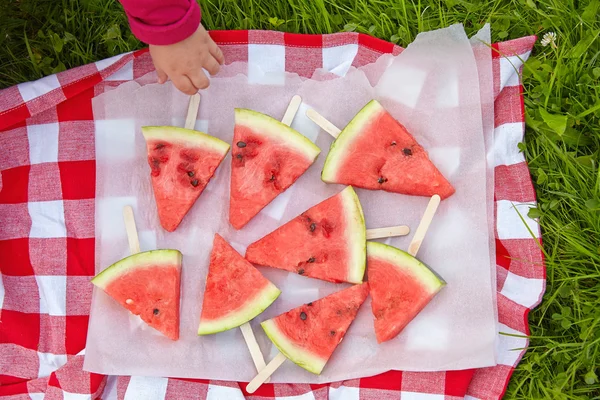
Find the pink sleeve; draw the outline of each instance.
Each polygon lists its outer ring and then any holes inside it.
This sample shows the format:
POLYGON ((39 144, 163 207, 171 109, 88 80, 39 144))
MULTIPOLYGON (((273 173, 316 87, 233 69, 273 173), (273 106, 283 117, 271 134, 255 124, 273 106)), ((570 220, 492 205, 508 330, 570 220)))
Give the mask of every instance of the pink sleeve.
POLYGON ((119 0, 126 12, 132 32, 139 40, 148 44, 159 45, 166 45, 178 42, 188 37, 195 32, 200 23, 201 15, 200 8, 196 0, 119 0))

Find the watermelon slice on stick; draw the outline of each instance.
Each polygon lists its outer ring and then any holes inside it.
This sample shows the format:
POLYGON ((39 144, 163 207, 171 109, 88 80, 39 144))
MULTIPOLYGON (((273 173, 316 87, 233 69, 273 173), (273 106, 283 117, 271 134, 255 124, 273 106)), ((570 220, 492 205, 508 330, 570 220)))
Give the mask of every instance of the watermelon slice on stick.
POLYGON ((423 240, 440 201, 439 196, 433 196, 410 244, 407 253, 391 246, 375 242, 367 242, 367 253, 368 275, 372 300, 372 311, 375 318, 374 324, 377 341, 381 343, 396 337, 404 328, 433 298, 447 283, 415 257, 423 240))
POLYGON ((373 190, 381 190, 410 195, 425 196, 440 195, 443 200, 451 195, 456 191, 431 161, 423 147, 419 145, 412 135, 381 106, 376 100, 372 100, 351 120, 345 128, 341 131, 314 110, 308 110, 307 115, 310 119, 335 138, 326 159, 322 174, 322 181, 329 183, 338 183, 373 190))
POLYGON ((359 199, 352 187, 348 186, 339 193, 312 207, 266 236, 248 246, 246 253, 246 259, 253 263, 285 270, 309 277, 335 282, 361 283, 364 275, 366 255, 366 239, 405 235, 409 232, 408 226, 387 227, 365 231, 365 223, 359 199))
POLYGON ((288 121, 280 122, 266 115, 246 109, 236 109, 232 157, 229 218, 231 225, 236 229, 240 229, 281 193, 287 189, 313 164, 320 152, 319 148, 308 139, 295 130, 288 126, 292 118, 288 121))
POLYGON ((229 144, 209 135, 192 129, 196 119, 199 97, 195 95, 191 99, 186 120, 186 128, 181 128, 169 126, 145 126, 141 128, 146 141, 148 156, 148 162, 151 168, 151 179, 160 221, 164 229, 170 232, 174 231, 206 187, 218 167, 229 150, 229 144))
POLYGON ((315 374, 320 374, 328 360, 344 337, 349 327, 355 318, 360 307, 368 295, 369 291, 368 283, 362 283, 337 292, 325 297, 293 309, 274 318, 261 322, 264 331, 280 352, 248 385, 246 389, 249 393, 253 393, 287 358, 303 368, 315 374))
POLYGON ((93 284, 104 291, 125 308, 139 317, 150 326, 159 331, 172 340, 179 340, 179 318, 181 267, 182 255, 178 250, 158 250, 143 252, 139 252, 139 243, 132 209, 128 205, 124 210, 124 215, 130 248, 132 255, 110 266, 91 280, 93 284))

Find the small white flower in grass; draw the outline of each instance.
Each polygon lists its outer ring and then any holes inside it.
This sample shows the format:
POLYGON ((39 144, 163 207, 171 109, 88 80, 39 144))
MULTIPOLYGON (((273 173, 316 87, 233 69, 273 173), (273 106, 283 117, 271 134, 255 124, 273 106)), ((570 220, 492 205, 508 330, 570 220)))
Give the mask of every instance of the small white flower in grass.
POLYGON ((553 32, 547 32, 543 37, 541 41, 541 43, 544 47, 550 44, 553 48, 556 48, 556 34, 553 32))

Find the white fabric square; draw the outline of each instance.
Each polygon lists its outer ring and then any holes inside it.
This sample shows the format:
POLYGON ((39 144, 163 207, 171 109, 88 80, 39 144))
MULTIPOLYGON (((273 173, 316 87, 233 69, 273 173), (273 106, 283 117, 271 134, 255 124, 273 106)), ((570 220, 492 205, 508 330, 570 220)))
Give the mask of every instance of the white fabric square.
POLYGON ((45 393, 28 393, 31 400, 44 400, 45 393))
POLYGON ((117 119, 115 120, 95 120, 95 138, 96 159, 102 159, 121 160, 131 158, 135 153, 135 119, 117 119))
POLYGON ((533 233, 533 237, 539 238, 539 226, 536 221, 528 217, 529 208, 535 207, 535 203, 527 203, 513 202, 509 200, 499 200, 497 203, 497 230, 499 239, 531 239, 532 236, 529 230, 533 233))
POLYGON ((63 400, 92 400, 92 396, 89 394, 74 393, 63 391, 63 400))
POLYGON ((116 400, 118 399, 117 388, 117 376, 107 376, 105 388, 102 395, 103 400, 116 400))
POLYGON ((276 400, 315 400, 315 397, 312 391, 300 395, 294 396, 278 396, 277 395, 276 400))
POLYGON ((125 54, 117 55, 110 58, 105 59, 95 62, 96 67, 98 71, 101 71, 107 68, 118 61, 127 54, 130 54, 128 53, 125 54))
POLYGON ((481 400, 481 399, 468 395, 467 394, 464 398, 464 400, 481 400))
POLYGON ((50 276, 36 275, 35 278, 38 286, 40 299, 40 313, 55 316, 66 316, 66 276, 50 276))
POLYGON ((114 73, 110 75, 103 80, 107 81, 129 81, 134 79, 133 68, 133 60, 131 60, 114 73))
POLYGON ((67 360, 67 355, 57 355, 50 353, 44 353, 38 352, 39 362, 39 366, 38 377, 48 377, 51 373, 55 371, 59 368, 66 364, 67 360))
POLYGON ((30 237, 35 238, 53 238, 66 237, 66 229, 64 211, 64 204, 62 200, 56 200, 54 201, 30 202, 28 204, 28 209, 31 219, 30 237))
POLYGON ((285 47, 281 45, 248 44, 248 82, 254 84, 265 84, 282 85, 285 80, 285 47))
POLYGON ((301 103, 297 113, 291 125, 291 127, 301 133, 306 137, 315 143, 320 131, 320 127, 312 121, 306 116, 306 110, 313 108, 303 103, 301 103))
POLYGON ((279 195, 264 208, 261 212, 267 214, 272 218, 280 221, 292 196, 293 186, 285 191, 279 195))
POLYGON ((0 310, 4 309, 3 308, 3 303, 5 295, 5 291, 3 283, 2 274, 1 272, 0 274, 0 310))
POLYGON ((444 400, 445 398, 446 397, 442 394, 431 394, 425 393, 411 392, 401 391, 400 396, 401 400, 444 400))
POLYGON ((360 389, 356 387, 350 387, 342 385, 338 388, 329 387, 329 400, 360 400, 360 389))
POLYGON ((30 156, 30 164, 38 164, 48 162, 57 162, 58 158, 59 134, 59 123, 50 123, 46 124, 32 125, 27 127, 30 156))
POLYGON ((25 82, 17 85, 23 99, 26 102, 36 98, 50 92, 55 89, 60 88, 60 82, 55 74, 37 80, 35 81, 25 82))
POLYGON ((124 398, 124 400, 164 400, 166 393, 168 382, 168 378, 154 377, 132 376, 128 385, 124 398))
POLYGON ((507 86, 515 86, 519 84, 518 72, 520 68, 523 64, 523 60, 527 60, 531 52, 528 52, 524 54, 518 56, 500 57, 500 90, 502 90, 507 86))
POLYGON ((358 44, 348 44, 334 47, 325 47, 322 49, 323 67, 326 70, 339 76, 345 76, 352 64, 352 63, 358 52, 358 44))
POLYGON ((544 280, 527 278, 520 276, 509 271, 501 291, 501 294, 519 304, 528 308, 531 308, 537 304, 544 289, 544 280))
POLYGON ((519 150, 518 145, 523 139, 524 127, 523 123, 518 122, 516 123, 506 123, 499 126, 494 129, 493 153, 495 166, 502 165, 514 165, 525 161, 523 153, 519 150))
POLYGON ((231 387, 215 385, 209 384, 206 400, 219 400, 223 399, 232 400, 243 400, 245 399, 240 389, 231 387))
POLYGON ((507 365, 512 367, 516 366, 517 363, 524 348, 528 345, 528 340, 524 337, 508 336, 503 334, 518 335, 525 336, 524 334, 503 324, 499 324, 499 330, 500 334, 497 343, 498 364, 507 365))

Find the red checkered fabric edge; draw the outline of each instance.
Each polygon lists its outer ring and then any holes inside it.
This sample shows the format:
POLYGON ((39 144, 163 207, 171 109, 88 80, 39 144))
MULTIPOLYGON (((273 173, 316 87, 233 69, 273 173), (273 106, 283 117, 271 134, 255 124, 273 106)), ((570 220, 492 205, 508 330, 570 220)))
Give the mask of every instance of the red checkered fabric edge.
MULTIPOLYGON (((538 224, 526 216, 536 199, 527 165, 517 146, 524 136, 524 110, 520 71, 535 42, 535 36, 492 45, 495 104, 494 144, 498 311, 500 332, 512 334, 498 336, 498 366, 475 370, 422 373, 391 371, 376 376, 322 385, 296 384, 266 384, 251 396, 244 391, 245 385, 232 382, 139 377, 109 377, 84 372, 82 368, 92 288, 89 282, 94 273, 95 128, 90 100, 107 88, 138 78, 154 69, 147 50, 124 54, 0 91, 0 263, 0 397, 14 399, 234 399, 395 399, 412 400, 497 399, 502 397, 512 373, 528 345, 528 312, 539 303, 545 289, 545 270, 538 224)), ((401 53, 401 47, 362 34, 302 35, 268 31, 212 31, 212 36, 220 45, 228 62, 245 61, 261 64, 262 69, 294 72, 309 77, 316 68, 334 69, 346 64, 359 67, 375 61, 383 53, 401 53)))

